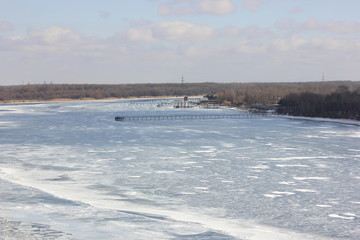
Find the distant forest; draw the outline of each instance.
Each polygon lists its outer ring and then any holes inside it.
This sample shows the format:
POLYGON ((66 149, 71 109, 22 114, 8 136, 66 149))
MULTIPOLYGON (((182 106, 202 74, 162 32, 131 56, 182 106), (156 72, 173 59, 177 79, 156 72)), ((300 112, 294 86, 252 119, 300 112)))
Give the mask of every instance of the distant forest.
POLYGON ((236 105, 242 105, 247 108, 268 109, 273 105, 279 114, 285 114, 297 116, 336 118, 340 118, 360 120, 360 82, 351 82, 335 81, 333 82, 317 82, 295 83, 264 83, 260 84, 256 83, 240 84, 235 85, 231 88, 221 91, 217 94, 218 98, 231 104, 236 105))
POLYGON ((337 92, 325 95, 320 94, 316 94, 307 92, 299 94, 291 94, 280 100, 277 112, 281 114, 287 114, 295 116, 320 117, 331 118, 340 118, 347 119, 360 120, 360 91, 355 91, 351 92, 344 88, 340 88, 337 92))
POLYGON ((113 85, 91 84, 45 84, 9 86, 0 86, 0 101, 13 100, 46 100, 66 98, 69 99, 78 99, 91 98, 95 99, 116 98, 143 97, 172 96, 197 95, 210 94, 215 94, 219 91, 227 88, 227 84, 215 83, 188 83, 186 84, 125 84, 113 85))
POLYGON ((328 94, 336 92, 338 88, 345 87, 350 91, 354 91, 360 89, 360 82, 342 81, 332 82, 296 82, 274 83, 210 83, 212 82, 198 83, 170 84, 120 84, 113 85, 103 84, 34 84, 10 86, 0 86, 0 101, 11 100, 47 100, 64 98, 73 99, 93 98, 93 99, 116 98, 143 97, 201 95, 215 95, 219 101, 227 101, 236 104, 254 105, 275 104, 283 98, 291 93, 298 93, 307 92, 319 94, 328 94))
POLYGON ((297 94, 307 92, 317 94, 330 94, 338 91, 338 89, 346 89, 350 91, 360 91, 360 82, 344 81, 325 81, 321 82, 294 82, 272 83, 239 83, 229 84, 227 88, 217 93, 218 100, 228 101, 236 105, 243 104, 246 106, 251 106, 270 105, 277 104, 281 99, 290 94, 297 94))
POLYGON ((360 97, 360 82, 342 81, 324 81, 322 82, 295 82, 273 83, 209 83, 159 84, 122 84, 114 85, 92 84, 45 84, 9 86, 0 86, 0 101, 6 102, 17 101, 37 101, 57 99, 94 99, 142 97, 177 96, 207 95, 214 99, 219 103, 229 104, 249 108, 258 108, 270 106, 278 106, 278 113, 285 114, 305 116, 315 117, 313 116, 326 117, 359 119, 360 97))

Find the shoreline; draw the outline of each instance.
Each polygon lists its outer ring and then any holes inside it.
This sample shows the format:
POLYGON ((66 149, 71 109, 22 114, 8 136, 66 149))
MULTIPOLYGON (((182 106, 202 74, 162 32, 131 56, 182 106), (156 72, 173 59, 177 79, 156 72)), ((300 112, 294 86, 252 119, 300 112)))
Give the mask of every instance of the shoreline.
MULTIPOLYGON (((107 98, 98 98, 100 99, 92 98, 80 98, 76 99, 68 98, 58 98, 46 100, 40 99, 35 99, 15 100, 2 100, 1 99, 0 104, 11 104, 32 103, 37 103, 58 102, 70 102, 75 101, 73 102, 82 101, 96 101, 117 100, 122 100, 143 99, 151 99, 172 98, 182 98, 186 96, 142 96, 140 97, 135 97, 117 98, 113 97, 107 98)), ((194 96, 187 96, 190 98, 199 97, 203 98, 203 95, 198 95, 194 96)))
POLYGON ((360 126, 360 121, 349 119, 343 119, 329 118, 313 117, 299 116, 295 116, 279 114, 278 116, 279 116, 290 119, 299 120, 311 121, 324 122, 329 122, 341 124, 347 125, 360 126))
MULTIPOLYGON (((45 100, 32 99, 26 100, 0 100, 0 104, 19 104, 36 103, 40 103, 63 102, 68 102, 91 101, 101 101, 122 100, 145 99, 150 99, 173 98, 182 98, 186 96, 140 96, 142 97, 137 97, 117 98, 113 97, 109 98, 102 98, 98 99, 92 98, 81 98, 77 99, 65 98, 60 98, 45 100)), ((286 118, 293 119, 315 121, 331 122, 349 125, 360 126, 360 121, 352 119, 346 119, 328 118, 314 117, 300 116, 296 116, 285 114, 278 114, 278 115, 286 118)), ((197 95, 193 96, 187 96, 190 98, 196 98, 201 97, 199 98, 205 97, 202 95, 197 95)))
POLYGON ((70 98, 58 98, 54 99, 45 100, 41 99, 35 99, 17 100, 2 100, 1 99, 0 104, 11 104, 26 103, 30 103, 47 102, 61 102, 80 101, 87 101, 106 100, 113 100, 122 99, 120 98, 107 98, 103 99, 87 98, 72 99, 70 98))

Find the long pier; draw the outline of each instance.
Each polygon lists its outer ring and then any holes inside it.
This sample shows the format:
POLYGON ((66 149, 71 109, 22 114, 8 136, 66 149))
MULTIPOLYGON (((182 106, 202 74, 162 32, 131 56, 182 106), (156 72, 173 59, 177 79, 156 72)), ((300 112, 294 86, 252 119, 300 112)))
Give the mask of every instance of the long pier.
POLYGON ((173 98, 171 99, 153 99, 147 100, 133 101, 129 102, 129 105, 162 105, 160 106, 175 105, 180 103, 178 102, 185 102, 189 103, 194 104, 201 102, 202 98, 188 98, 186 101, 182 98, 173 98))
POLYGON ((199 103, 201 102, 201 98, 190 98, 186 100, 175 98, 173 99, 165 99, 167 100, 161 99, 156 99, 143 101, 139 101, 129 102, 129 105, 133 106, 137 106, 146 105, 151 106, 151 105, 159 107, 165 107, 184 108, 189 108, 200 107, 199 103))
POLYGON ((200 114, 194 115, 196 114, 168 115, 151 115, 129 116, 117 116, 115 117, 115 121, 123 122, 126 121, 136 121, 157 120, 172 120, 193 119, 223 119, 227 118, 234 119, 241 119, 258 118, 271 117, 275 116, 274 114, 262 113, 246 113, 242 114, 212 114, 214 115, 208 114, 200 114))

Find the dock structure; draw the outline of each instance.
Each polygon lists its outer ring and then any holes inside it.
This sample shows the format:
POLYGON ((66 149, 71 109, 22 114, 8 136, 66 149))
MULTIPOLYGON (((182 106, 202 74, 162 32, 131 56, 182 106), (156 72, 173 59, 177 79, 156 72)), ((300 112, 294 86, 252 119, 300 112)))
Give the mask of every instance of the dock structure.
POLYGON ((199 104, 202 100, 202 98, 190 98, 186 97, 183 99, 176 98, 172 99, 155 99, 143 101, 139 101, 129 102, 128 104, 133 106, 136 105, 140 106, 143 105, 151 105, 159 107, 165 107, 184 108, 189 108, 194 107, 199 105, 199 104))
POLYGON ((193 114, 171 115, 150 115, 128 116, 117 116, 115 117, 115 121, 123 122, 126 121, 136 121, 157 120, 172 120, 193 119, 223 119, 227 118, 234 119, 241 119, 258 118, 271 117, 275 116, 273 114, 263 113, 246 113, 242 114, 221 114, 223 115, 217 114, 196 114, 198 115, 193 114))
POLYGON ((178 98, 160 99, 155 99, 143 100, 127 102, 130 104, 128 105, 150 105, 165 104, 172 104, 176 103, 180 101, 185 101, 186 98, 186 101, 194 103, 198 103, 203 100, 203 98, 197 97, 185 97, 183 98, 178 98))

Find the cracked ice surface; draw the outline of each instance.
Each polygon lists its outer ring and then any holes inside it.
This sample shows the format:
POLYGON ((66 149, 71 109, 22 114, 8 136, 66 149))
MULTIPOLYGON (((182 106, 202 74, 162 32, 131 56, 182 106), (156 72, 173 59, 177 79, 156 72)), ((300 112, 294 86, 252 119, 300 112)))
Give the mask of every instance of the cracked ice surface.
POLYGON ((169 114, 222 114, 230 110, 218 110, 159 108, 154 105, 136 105, 127 100, 112 101, 43 103, 0 105, 0 219, 1 239, 222 239, 273 240, 290 239, 298 240, 319 239, 359 239, 360 196, 359 191, 360 176, 359 155, 360 128, 354 124, 349 125, 332 122, 280 117, 275 118, 237 119, 114 122, 115 115, 169 114))

